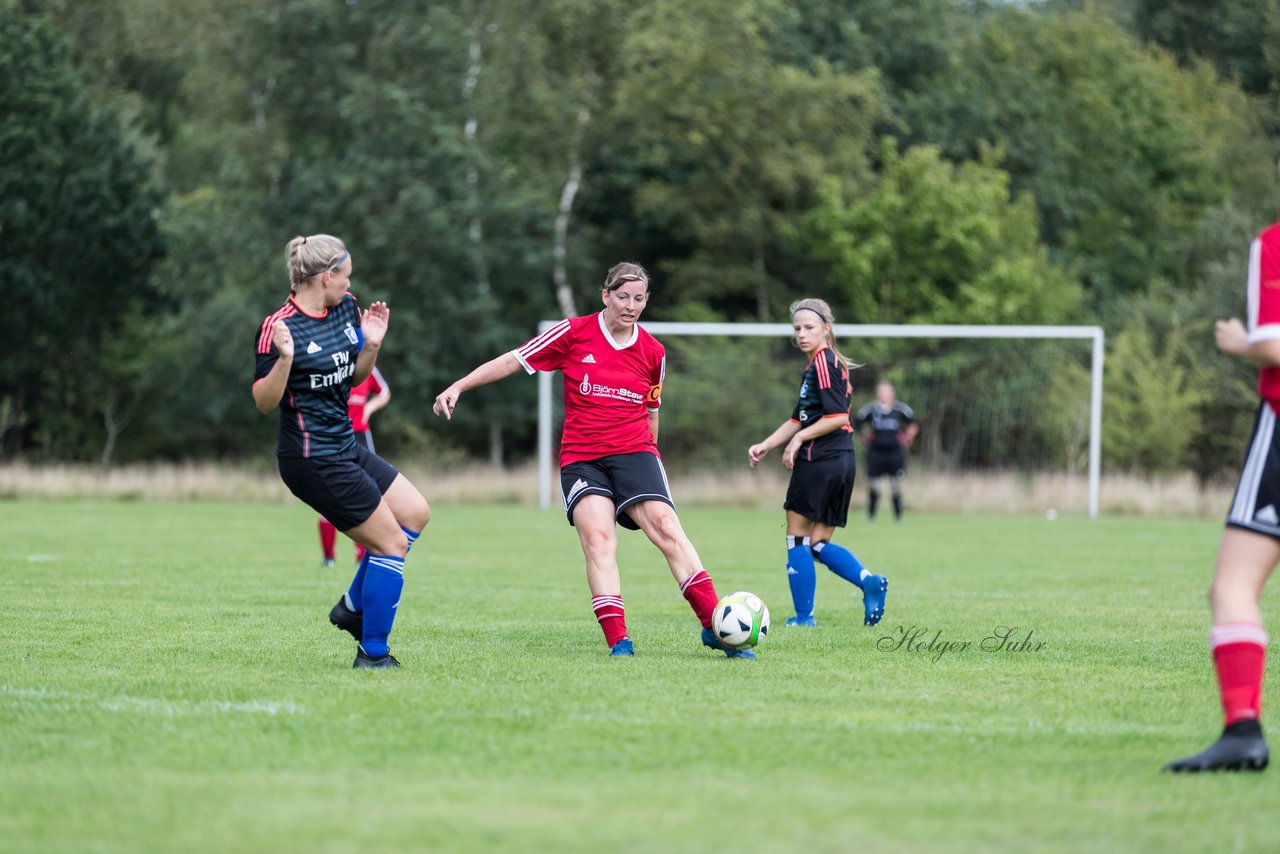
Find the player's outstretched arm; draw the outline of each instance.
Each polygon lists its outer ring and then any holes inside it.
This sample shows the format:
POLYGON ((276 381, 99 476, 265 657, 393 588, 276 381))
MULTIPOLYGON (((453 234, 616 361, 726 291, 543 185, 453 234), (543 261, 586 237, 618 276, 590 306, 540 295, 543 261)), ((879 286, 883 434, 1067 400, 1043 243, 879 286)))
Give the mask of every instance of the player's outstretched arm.
POLYGON ((433 407, 433 412, 450 420, 459 397, 465 391, 503 379, 521 370, 520 364, 512 353, 507 352, 481 365, 462 378, 456 381, 436 397, 433 407))
POLYGON ((788 443, 791 439, 801 428, 800 423, 789 419, 784 422, 765 440, 749 447, 748 452, 749 463, 753 468, 765 457, 770 450, 788 443))

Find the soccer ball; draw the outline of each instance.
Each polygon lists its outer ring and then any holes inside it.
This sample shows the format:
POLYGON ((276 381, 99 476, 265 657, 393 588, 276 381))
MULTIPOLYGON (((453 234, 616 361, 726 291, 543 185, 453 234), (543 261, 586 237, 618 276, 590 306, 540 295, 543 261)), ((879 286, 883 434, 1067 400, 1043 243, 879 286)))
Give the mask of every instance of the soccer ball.
POLYGON ((770 620, 768 608, 758 596, 748 592, 735 592, 724 597, 717 603, 713 616, 713 630, 717 638, 728 647, 739 649, 754 647, 767 636, 770 620))

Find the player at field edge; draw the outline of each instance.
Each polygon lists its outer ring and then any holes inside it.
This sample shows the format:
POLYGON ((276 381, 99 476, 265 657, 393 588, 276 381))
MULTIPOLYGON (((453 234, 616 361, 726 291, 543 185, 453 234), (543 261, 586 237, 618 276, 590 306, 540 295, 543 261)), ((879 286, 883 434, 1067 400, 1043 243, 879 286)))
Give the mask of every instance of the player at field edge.
POLYGON ((879 484, 882 478, 888 478, 896 522, 901 523, 903 515, 902 485, 906 472, 906 451, 912 445, 919 429, 912 408, 897 399, 894 386, 885 380, 876 384, 875 400, 858 411, 854 424, 854 432, 863 435, 866 446, 866 467, 869 482, 867 512, 869 522, 874 519, 880 494, 879 484), (869 433, 863 431, 868 425, 871 429, 869 433))
MULTIPOLYGON (((375 366, 369 377, 352 387, 348 401, 348 410, 356 441, 364 445, 369 452, 377 453, 370 424, 371 417, 390 402, 391 391, 380 370, 375 366)), ((322 551, 322 566, 331 567, 336 565, 336 542, 337 528, 322 516, 318 516, 318 528, 322 551)), ((357 542, 355 548, 355 561, 358 566, 366 550, 357 542)))
POLYGON ((505 378, 517 372, 558 371, 563 375, 565 411, 560 454, 560 481, 567 520, 577 531, 585 560, 592 607, 612 656, 634 656, 634 646, 627 629, 618 562, 616 525, 643 532, 664 556, 682 593, 702 625, 701 642, 734 658, 755 659, 754 651, 729 649, 717 639, 710 625, 718 598, 713 581, 679 521, 658 449, 659 414, 666 363, 664 347, 637 323, 650 297, 648 273, 638 263, 622 262, 610 268, 601 291, 602 311, 561 321, 517 348, 479 366, 435 397, 434 412, 450 420, 462 393, 505 378))
POLYGON ((1253 431, 1220 544, 1208 596, 1213 624, 1208 637, 1225 718, 1221 738, 1202 752, 1166 764, 1165 770, 1176 772, 1263 770, 1269 762, 1269 751, 1260 723, 1261 702, 1267 640, 1259 603, 1263 587, 1280 558, 1280 436, 1274 428, 1280 405, 1280 288, 1280 224, 1272 224, 1252 242, 1247 280, 1247 326, 1237 318, 1215 321, 1215 343, 1220 351, 1259 366, 1258 392, 1261 398, 1253 431))
POLYGON ((276 453, 282 480, 295 495, 366 549, 349 589, 330 611, 330 621, 359 641, 353 668, 388 668, 401 666, 387 645, 403 588, 405 558, 431 517, 427 500, 403 475, 356 440, 348 409, 351 385, 365 380, 373 371, 388 327, 390 311, 385 302, 376 301, 362 312, 349 290, 353 264, 344 242, 328 234, 294 237, 286 252, 292 293, 281 307, 264 319, 257 338, 255 378, 252 391, 256 407, 265 414, 280 407, 280 427, 276 453))
POLYGON ((864 624, 876 625, 883 616, 888 580, 882 575, 870 573, 852 552, 830 541, 836 528, 845 527, 856 473, 856 462, 849 413, 851 402, 850 370, 859 366, 838 351, 834 331, 834 316, 827 302, 811 297, 790 305, 795 344, 810 360, 803 373, 799 396, 791 417, 763 441, 748 447, 748 461, 753 468, 772 450, 783 446, 782 465, 792 472, 783 507, 786 514, 787 575, 796 614, 785 622, 786 626, 815 627, 816 560, 863 591, 864 624))

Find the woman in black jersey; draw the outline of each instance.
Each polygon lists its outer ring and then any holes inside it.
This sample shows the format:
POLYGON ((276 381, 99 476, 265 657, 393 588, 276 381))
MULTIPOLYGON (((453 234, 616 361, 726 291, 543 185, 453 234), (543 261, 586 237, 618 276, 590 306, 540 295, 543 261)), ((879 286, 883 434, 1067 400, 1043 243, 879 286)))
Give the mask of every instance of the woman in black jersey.
POLYGON ((798 399, 791 418, 780 425, 769 437, 748 449, 749 464, 755 467, 772 448, 784 447, 782 464, 792 472, 784 505, 787 531, 787 571, 796 615, 786 621, 787 626, 813 627, 816 584, 815 558, 835 573, 863 590, 864 624, 875 625, 883 617, 887 578, 868 572, 850 551, 829 541, 835 529, 846 524, 856 467, 849 415, 851 392, 849 370, 856 366, 836 349, 833 314, 826 301, 806 298, 791 305, 795 343, 810 360, 804 372, 798 399))
POLYGON ((330 622, 354 636, 359 644, 353 667, 399 667, 398 661, 389 652, 388 641, 403 586, 404 561, 408 551, 429 520, 430 508, 421 493, 397 470, 356 441, 348 410, 349 389, 372 373, 388 326, 389 310, 385 302, 374 302, 363 313, 349 290, 352 267, 351 255, 339 238, 324 234, 293 238, 287 247, 291 294, 282 306, 263 321, 257 339, 257 359, 253 392, 256 407, 265 414, 281 408, 277 458, 282 479, 292 492, 366 549, 349 590, 330 611, 330 622))

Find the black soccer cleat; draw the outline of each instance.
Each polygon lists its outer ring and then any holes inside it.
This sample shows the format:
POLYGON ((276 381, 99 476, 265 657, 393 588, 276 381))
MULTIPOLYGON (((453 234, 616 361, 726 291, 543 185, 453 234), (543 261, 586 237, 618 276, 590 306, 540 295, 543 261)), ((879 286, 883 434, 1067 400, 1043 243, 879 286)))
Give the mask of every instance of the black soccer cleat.
POLYGON ((357 655, 353 664, 353 669, 370 668, 398 668, 401 666, 397 659, 389 653, 379 658, 374 658, 367 655, 363 649, 358 647, 357 655))
POLYGON ((1200 753, 1168 763, 1163 770, 1179 773, 1195 773, 1203 771, 1262 771, 1267 767, 1269 760, 1269 751, 1259 722, 1255 719, 1244 719, 1226 727, 1218 741, 1200 753))
POLYGON ((360 642, 363 638, 363 613, 349 609, 345 595, 338 600, 329 613, 329 621, 336 627, 351 634, 356 641, 360 642))

